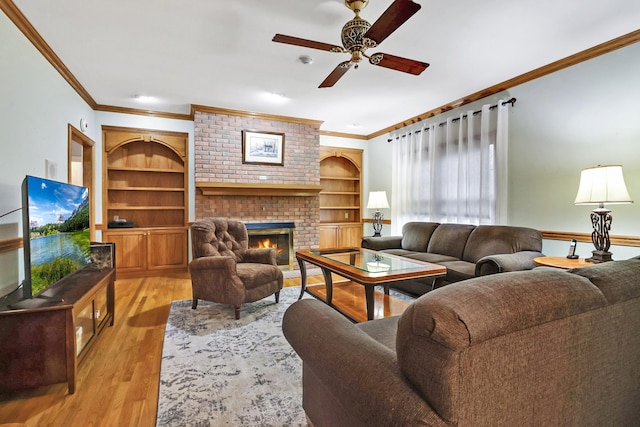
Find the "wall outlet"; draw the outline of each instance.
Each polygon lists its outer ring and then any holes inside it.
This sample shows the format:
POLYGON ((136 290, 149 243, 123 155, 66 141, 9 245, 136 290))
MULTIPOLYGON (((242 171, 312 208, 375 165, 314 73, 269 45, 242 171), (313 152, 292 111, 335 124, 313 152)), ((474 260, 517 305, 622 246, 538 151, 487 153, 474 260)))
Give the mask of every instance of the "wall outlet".
POLYGON ((259 176, 259 178, 258 176, 259 180, 267 180, 267 176, 259 176))
POLYGON ((349 218, 349 213, 345 212, 344 214, 344 218, 347 219, 349 218))

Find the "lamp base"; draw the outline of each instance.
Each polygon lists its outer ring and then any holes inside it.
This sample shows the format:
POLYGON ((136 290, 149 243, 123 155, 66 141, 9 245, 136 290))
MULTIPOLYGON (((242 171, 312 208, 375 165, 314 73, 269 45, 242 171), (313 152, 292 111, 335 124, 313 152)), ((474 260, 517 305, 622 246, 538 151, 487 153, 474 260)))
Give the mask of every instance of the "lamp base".
POLYGON ((374 233, 373 237, 381 237, 381 233, 383 224, 383 215, 378 208, 374 213, 372 222, 374 233))
POLYGON ((612 253, 607 251, 599 251, 596 250, 592 251, 592 257, 586 259, 587 262, 596 263, 600 263, 605 262, 612 261, 612 253))

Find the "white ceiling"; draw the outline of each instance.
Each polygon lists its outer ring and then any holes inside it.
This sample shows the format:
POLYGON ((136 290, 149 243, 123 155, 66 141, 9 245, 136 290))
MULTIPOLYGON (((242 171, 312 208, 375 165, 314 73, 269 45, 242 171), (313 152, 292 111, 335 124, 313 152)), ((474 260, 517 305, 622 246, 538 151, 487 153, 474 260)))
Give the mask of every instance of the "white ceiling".
MULTIPOLYGON (((638 29, 640 21, 640 1, 636 0, 457 0, 416 0, 423 8, 374 50, 431 63, 419 77, 363 63, 356 69, 351 69, 332 89, 316 87, 340 63, 349 56, 271 42, 273 35, 278 33, 340 45, 340 28, 354 16, 341 0, 196 0, 184 1, 154 0, 62 1, 40 0, 13 0, 17 6, 98 104, 188 114, 192 104, 325 121, 320 130, 367 135, 506 80, 638 29), (132 98, 135 94, 157 97, 156 103, 143 104, 132 98), (297 60, 302 54, 313 57, 312 65, 304 65, 297 60), (265 95, 271 93, 283 94, 286 100, 274 102, 265 95)), ((371 0, 361 16, 373 24, 393 0, 371 0)))

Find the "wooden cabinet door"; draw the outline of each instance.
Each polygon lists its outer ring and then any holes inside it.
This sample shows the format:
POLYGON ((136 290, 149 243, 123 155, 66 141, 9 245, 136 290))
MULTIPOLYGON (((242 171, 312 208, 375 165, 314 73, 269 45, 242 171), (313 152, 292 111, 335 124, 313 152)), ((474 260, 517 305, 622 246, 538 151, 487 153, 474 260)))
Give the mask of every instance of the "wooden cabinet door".
POLYGON ((94 317, 96 325, 96 332, 98 332, 104 325, 106 319, 108 319, 108 290, 106 285, 98 290, 95 295, 94 304, 94 317))
POLYGON ((151 230, 148 234, 147 261, 148 269, 151 270, 186 268, 188 259, 187 246, 187 231, 184 229, 164 229, 162 230, 151 230))
POLYGON ((78 356, 84 349, 89 342, 93 337, 95 333, 94 322, 94 312, 93 301, 89 301, 79 312, 74 318, 76 349, 76 356, 78 356))
POLYGON ((360 247, 362 238, 362 224, 354 224, 352 225, 341 225, 339 228, 339 239, 340 247, 360 247))
POLYGON ((116 267, 117 273, 132 273, 145 271, 147 267, 146 234, 146 230, 129 230, 125 231, 103 231, 103 241, 115 243, 116 253, 116 267))
POLYGON ((332 225, 322 225, 319 227, 320 243, 320 248, 334 248, 338 247, 339 239, 339 233, 338 226, 332 225))

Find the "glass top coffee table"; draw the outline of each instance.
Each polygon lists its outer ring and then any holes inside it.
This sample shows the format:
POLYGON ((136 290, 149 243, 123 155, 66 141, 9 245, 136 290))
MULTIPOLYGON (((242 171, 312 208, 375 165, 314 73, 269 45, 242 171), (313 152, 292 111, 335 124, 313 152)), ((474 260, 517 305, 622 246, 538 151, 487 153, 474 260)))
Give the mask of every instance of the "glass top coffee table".
POLYGON ((306 262, 321 268, 325 280, 326 296, 326 303, 331 306, 332 296, 332 272, 364 286, 367 312, 367 319, 372 321, 374 314, 374 286, 383 285, 387 294, 390 283, 413 279, 444 276, 447 268, 438 265, 362 248, 340 248, 338 249, 322 249, 300 250, 295 253, 299 264, 301 273, 301 299, 306 289, 306 262))

